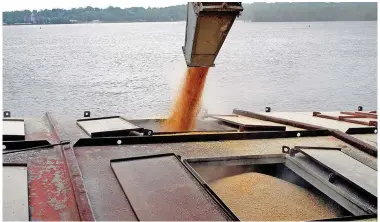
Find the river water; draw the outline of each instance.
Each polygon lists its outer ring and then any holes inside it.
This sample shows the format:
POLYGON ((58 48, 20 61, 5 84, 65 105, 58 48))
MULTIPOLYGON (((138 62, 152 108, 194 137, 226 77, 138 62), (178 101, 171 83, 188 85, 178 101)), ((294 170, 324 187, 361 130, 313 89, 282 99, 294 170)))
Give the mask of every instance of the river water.
MULTIPOLYGON (((21 26, 3 26, 3 110, 10 110, 13 116, 39 116, 48 111, 58 114, 81 115, 84 110, 91 110, 94 116, 121 114, 132 117, 151 117, 168 115, 186 69, 181 48, 184 44, 185 30, 185 22, 160 23, 87 24, 69 25, 21 26)), ((367 110, 377 108, 377 22, 310 22, 288 23, 254 23, 237 21, 232 28, 207 78, 202 105, 211 113, 231 113, 234 108, 256 111, 263 111, 266 105, 272 107, 272 111, 297 111, 352 110, 361 105, 367 110)))

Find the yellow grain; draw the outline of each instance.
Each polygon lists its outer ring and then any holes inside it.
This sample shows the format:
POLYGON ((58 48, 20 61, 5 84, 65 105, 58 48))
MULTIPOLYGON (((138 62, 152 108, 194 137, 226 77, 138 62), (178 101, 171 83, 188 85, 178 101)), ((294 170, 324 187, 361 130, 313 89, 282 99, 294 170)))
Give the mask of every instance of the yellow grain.
POLYGON ((322 199, 303 188, 285 181, 268 175, 257 173, 245 173, 234 176, 223 178, 212 183, 211 186, 216 193, 230 208, 241 220, 259 220, 263 221, 272 220, 309 220, 327 218, 333 218, 338 216, 322 199))

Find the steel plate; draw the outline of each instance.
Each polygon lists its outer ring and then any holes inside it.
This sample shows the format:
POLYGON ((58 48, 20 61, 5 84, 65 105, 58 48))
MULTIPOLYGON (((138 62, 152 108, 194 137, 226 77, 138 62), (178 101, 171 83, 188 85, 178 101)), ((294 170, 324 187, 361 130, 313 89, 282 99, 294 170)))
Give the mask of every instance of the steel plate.
POLYGON ((89 136, 94 137, 112 136, 117 135, 123 135, 128 136, 130 131, 140 131, 142 128, 135 125, 129 122, 122 118, 118 117, 113 117, 109 118, 102 118, 79 120, 78 119, 77 123, 89 136))
POLYGON ((25 129, 24 120, 20 119, 3 119, 3 138, 4 142, 6 140, 10 141, 11 140, 24 140, 25 138, 25 129))
POLYGON ((375 196, 377 197, 377 171, 371 168, 338 150, 328 150, 306 149, 299 149, 305 154, 311 157, 338 174, 348 180, 375 196))
POLYGON ((198 221, 231 220, 222 209, 187 170, 177 158, 175 155, 159 155, 157 156, 150 156, 142 158, 132 158, 121 160, 111 161, 111 165, 116 176, 133 208, 135 213, 139 220, 147 221, 157 220, 161 221, 194 220, 198 221))
POLYGON ((3 221, 29 221, 28 192, 27 167, 19 165, 21 166, 3 166, 3 221))

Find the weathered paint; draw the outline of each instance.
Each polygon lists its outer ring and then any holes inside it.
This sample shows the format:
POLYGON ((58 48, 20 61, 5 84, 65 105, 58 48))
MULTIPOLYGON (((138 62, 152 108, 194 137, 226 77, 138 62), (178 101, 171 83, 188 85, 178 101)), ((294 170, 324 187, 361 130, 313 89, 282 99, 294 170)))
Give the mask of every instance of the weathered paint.
MULTIPOLYGON (((80 219, 86 221, 94 221, 93 211, 92 210, 88 197, 82 178, 82 177, 73 149, 70 145, 65 145, 63 146, 59 146, 63 153, 65 162, 66 169, 68 170, 74 192, 77 205, 79 211, 80 219)), ((68 141, 70 140, 63 128, 56 121, 50 113, 46 113, 46 117, 48 122, 51 129, 54 133, 53 134, 58 141, 68 141)))
POLYGON ((30 163, 28 168, 30 177, 29 180, 29 201, 31 216, 31 220, 42 221, 59 221, 63 220, 68 221, 76 221, 80 219, 77 209, 70 179, 63 160, 55 157, 44 157, 30 163))
MULTIPOLYGON (((70 146, 62 147, 58 146, 49 150, 37 150, 12 154, 4 155, 4 162, 17 163, 28 163, 29 168, 30 212, 32 220, 84 220, 92 216, 93 220, 137 220, 132 207, 128 202, 110 166, 110 160, 142 155, 173 152, 186 158, 246 155, 276 154, 281 152, 282 145, 293 146, 297 145, 314 146, 325 146, 340 147, 357 152, 365 159, 376 162, 376 158, 363 152, 348 143, 331 136, 307 137, 302 136, 293 138, 229 140, 223 141, 210 141, 167 143, 124 145, 104 146, 74 147, 70 146)), ((61 118, 59 122, 51 120, 50 114, 48 118, 26 118, 26 136, 29 140, 38 139, 45 139, 53 143, 71 139, 72 145, 77 139, 89 137, 76 124, 76 119, 72 117, 61 118)), ((202 124, 207 125, 207 130, 220 129, 221 125, 214 126, 216 121, 203 121, 202 124)), ((303 125, 305 128, 314 127, 303 125)))
MULTIPOLYGON (((34 221, 76 221, 80 220, 78 209, 75 199, 73 188, 60 146, 47 150, 35 150, 24 152, 3 155, 3 163, 27 163, 28 167, 29 206, 30 219, 34 221)), ((45 118, 25 118, 26 140, 46 140, 52 143, 56 143, 57 139, 53 137, 45 118)))

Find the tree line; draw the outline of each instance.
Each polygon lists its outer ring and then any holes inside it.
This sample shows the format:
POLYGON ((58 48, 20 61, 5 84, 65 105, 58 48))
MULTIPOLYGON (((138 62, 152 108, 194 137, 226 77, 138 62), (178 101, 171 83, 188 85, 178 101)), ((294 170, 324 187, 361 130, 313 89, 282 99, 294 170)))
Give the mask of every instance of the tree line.
MULTIPOLYGON (((62 24, 96 22, 152 22, 175 21, 182 21, 186 19, 186 5, 178 5, 169 7, 155 8, 132 7, 124 9, 110 6, 104 9, 88 6, 83 8, 40 10, 28 10, 3 12, 3 24, 13 25, 14 24, 62 24)), ((255 22, 281 22, 304 21, 377 21, 377 2, 345 3, 257 3, 243 4, 244 10, 242 14, 238 19, 255 22)))

